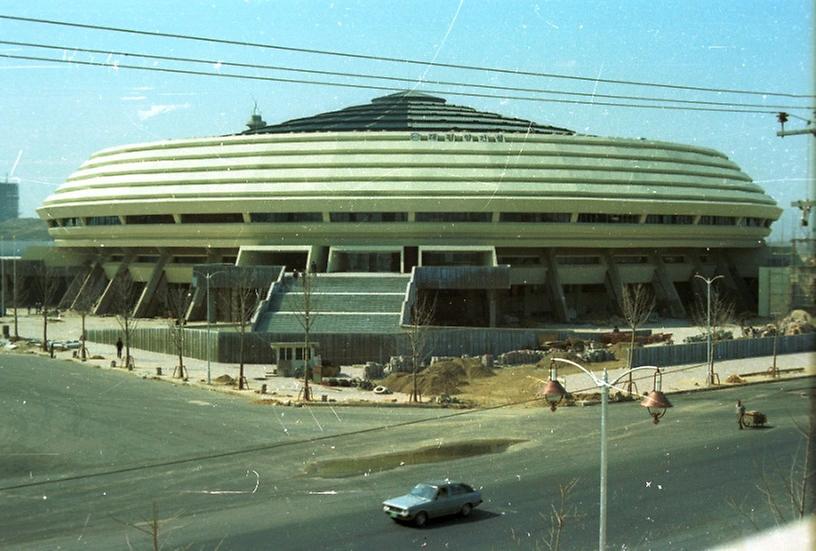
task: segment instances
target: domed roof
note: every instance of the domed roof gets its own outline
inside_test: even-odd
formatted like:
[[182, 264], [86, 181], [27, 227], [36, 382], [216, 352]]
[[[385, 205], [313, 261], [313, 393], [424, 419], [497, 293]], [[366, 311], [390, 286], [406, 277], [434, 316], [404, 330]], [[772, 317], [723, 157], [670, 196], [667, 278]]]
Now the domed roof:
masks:
[[278, 124], [247, 130], [243, 134], [269, 134], [315, 132], [390, 131], [435, 132], [521, 133], [573, 135], [573, 130], [539, 124], [532, 121], [481, 111], [468, 107], [449, 104], [442, 98], [414, 91], [404, 91], [372, 99], [369, 104], [348, 107], [343, 109], [303, 118], [294, 119]]

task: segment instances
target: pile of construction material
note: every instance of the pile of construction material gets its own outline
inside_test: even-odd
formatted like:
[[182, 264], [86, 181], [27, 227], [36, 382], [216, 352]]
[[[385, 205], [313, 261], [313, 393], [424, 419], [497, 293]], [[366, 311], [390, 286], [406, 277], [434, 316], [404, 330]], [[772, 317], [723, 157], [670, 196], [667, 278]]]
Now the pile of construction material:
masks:
[[774, 336], [778, 334], [784, 336], [789, 336], [810, 333], [816, 331], [812, 316], [807, 312], [803, 310], [792, 310], [789, 315], [781, 319], [775, 323], [771, 323], [758, 327], [754, 327], [749, 325], [743, 326], [742, 331], [743, 336], [757, 338]]
[[804, 310], [793, 310], [790, 314], [780, 321], [779, 325], [780, 333], [785, 336], [809, 333], [816, 331], [816, 327], [813, 322], [812, 316]]
[[616, 358], [614, 353], [610, 349], [603, 347], [589, 347], [577, 355], [578, 359], [586, 363], [614, 361]]
[[547, 357], [547, 352], [539, 350], [526, 350], [516, 350], [503, 353], [498, 356], [498, 363], [502, 365], [513, 365], [536, 364], [543, 359]]

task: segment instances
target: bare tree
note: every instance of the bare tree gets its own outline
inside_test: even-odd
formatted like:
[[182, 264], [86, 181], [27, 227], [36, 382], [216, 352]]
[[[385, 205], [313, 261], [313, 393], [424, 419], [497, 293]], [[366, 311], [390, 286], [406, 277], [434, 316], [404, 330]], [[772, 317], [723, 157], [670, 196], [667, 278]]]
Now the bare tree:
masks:
[[406, 334], [411, 351], [412, 365], [412, 390], [409, 401], [416, 402], [422, 401], [419, 391], [417, 378], [420, 364], [427, 353], [429, 328], [433, 322], [437, 303], [426, 295], [420, 295], [411, 309], [411, 322], [406, 328]]
[[[158, 551], [164, 546], [160, 539], [160, 530], [163, 525], [173, 523], [181, 517], [181, 512], [167, 518], [159, 520], [159, 511], [157, 503], [153, 500], [152, 505], [152, 512], [150, 518], [144, 518], [142, 522], [127, 522], [114, 517], [110, 517], [120, 524], [128, 528], [132, 528], [150, 537], [151, 541], [151, 550]], [[125, 537], [128, 548], [133, 550], [128, 533], [126, 532]], [[215, 548], [216, 550], [220, 548], [221, 542]], [[171, 531], [172, 527], [166, 531]]]
[[128, 370], [134, 369], [134, 360], [131, 354], [132, 339], [137, 325], [137, 320], [133, 317], [134, 304], [136, 297], [137, 286], [127, 270], [120, 273], [116, 276], [113, 300], [112, 301], [112, 308], [123, 335], [125, 354], [125, 365]]
[[560, 547], [562, 533], [568, 520], [576, 518], [580, 516], [577, 512], [577, 508], [569, 506], [569, 498], [579, 479], [575, 478], [565, 484], [559, 485], [560, 498], [558, 508], [553, 503], [551, 506], [550, 520], [551, 524], [548, 539], [544, 541], [545, 544], [550, 551], [558, 551]]
[[178, 358], [178, 365], [174, 368], [173, 377], [187, 380], [187, 374], [183, 359], [184, 347], [186, 318], [186, 314], [192, 299], [192, 295], [187, 287], [181, 286], [176, 286], [166, 289], [164, 295], [166, 308], [168, 316], [167, 324], [172, 343]]
[[[802, 519], [806, 516], [816, 512], [816, 505], [812, 487], [816, 470], [813, 466], [814, 438], [814, 422], [816, 415], [812, 409], [809, 414], [807, 427], [796, 427], [802, 438], [802, 452], [797, 452], [792, 459], [789, 469], [784, 470], [777, 468], [773, 474], [777, 481], [776, 485], [764, 469], [756, 487], [765, 498], [775, 520], [779, 524], [792, 520]], [[773, 488], [778, 484], [782, 487], [783, 499], [779, 499]]]
[[94, 299], [87, 295], [78, 297], [72, 306], [72, 309], [80, 316], [81, 320], [80, 351], [80, 357], [82, 361], [87, 361], [86, 332], [86, 318], [92, 311], [94, 303]]
[[14, 327], [14, 341], [19, 340], [18, 311], [20, 302], [25, 300], [26, 290], [19, 285], [17, 265], [17, 259], [12, 260], [12, 303], [14, 311], [13, 323]]
[[733, 299], [722, 293], [712, 286], [710, 290], [710, 313], [708, 309], [707, 296], [699, 294], [695, 306], [692, 310], [692, 318], [695, 324], [706, 332], [711, 331], [711, 346], [707, 355], [710, 360], [708, 367], [707, 384], [713, 385], [719, 382], [719, 378], [714, 369], [717, 345], [725, 336], [724, 328], [734, 320], [736, 306]]
[[240, 274], [237, 280], [237, 286], [234, 290], [235, 294], [235, 301], [233, 302], [235, 319], [238, 323], [239, 335], [239, 366], [238, 389], [241, 390], [248, 388], [248, 383], [244, 374], [245, 344], [247, 330], [250, 325], [253, 314], [260, 300], [260, 292], [257, 286], [255, 274], [253, 270], [243, 270]]
[[[816, 494], [813, 487], [816, 470], [813, 464], [813, 458], [816, 451], [816, 436], [813, 431], [816, 427], [816, 412], [811, 408], [808, 417], [808, 427], [795, 426], [802, 438], [802, 444], [791, 460], [790, 466], [785, 467], [775, 464], [772, 470], [764, 466], [755, 487], [764, 498], [767, 506], [776, 524], [783, 524], [793, 520], [799, 520], [816, 513]], [[730, 507], [747, 519], [755, 528], [759, 529], [754, 508], [747, 508], [744, 501], [738, 503], [732, 496], [726, 499]]]
[[[648, 320], [656, 305], [656, 298], [652, 288], [648, 286], [639, 283], [632, 285], [624, 285], [621, 290], [621, 301], [620, 306], [621, 312], [631, 332], [631, 337], [628, 355], [628, 370], [634, 368], [633, 361], [637, 329]], [[628, 375], [627, 390], [631, 394], [634, 384], [631, 370]]]
[[48, 340], [47, 336], [49, 308], [54, 304], [60, 281], [59, 282], [57, 270], [53, 267], [48, 266], [45, 262], [38, 263], [34, 269], [35, 281], [34, 285], [37, 299], [39, 304], [43, 322], [42, 351], [48, 351]]
[[311, 358], [311, 347], [310, 338], [317, 316], [314, 293], [317, 286], [318, 281], [316, 269], [313, 265], [311, 270], [307, 268], [298, 278], [298, 271], [293, 271], [293, 278], [295, 278], [295, 285], [298, 286], [298, 279], [302, 294], [301, 307], [297, 313], [297, 319], [303, 330], [304, 334], [304, 349], [303, 356], [304, 366], [302, 396], [302, 401], [310, 401], [312, 397], [309, 385], [309, 380], [311, 376], [310, 362]]

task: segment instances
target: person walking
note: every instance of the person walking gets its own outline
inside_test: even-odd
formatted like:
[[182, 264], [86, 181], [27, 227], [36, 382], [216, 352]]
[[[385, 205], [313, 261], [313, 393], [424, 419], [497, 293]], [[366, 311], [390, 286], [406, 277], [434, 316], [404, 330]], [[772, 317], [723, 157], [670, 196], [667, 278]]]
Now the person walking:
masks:
[[117, 356], [118, 360], [122, 358], [123, 343], [121, 338], [120, 336], [116, 342]]
[[743, 421], [746, 410], [745, 406], [742, 404], [741, 400], [737, 400], [736, 407], [737, 418], [739, 429], [742, 430], [744, 429], [744, 421]]

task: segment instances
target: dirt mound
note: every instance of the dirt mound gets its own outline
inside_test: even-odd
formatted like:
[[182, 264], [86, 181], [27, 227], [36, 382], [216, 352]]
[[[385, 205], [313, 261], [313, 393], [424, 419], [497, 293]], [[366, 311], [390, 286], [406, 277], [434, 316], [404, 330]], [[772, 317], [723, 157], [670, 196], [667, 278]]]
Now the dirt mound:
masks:
[[225, 374], [214, 379], [213, 382], [217, 384], [232, 385], [236, 383], [236, 380], [229, 375]]
[[[474, 380], [495, 375], [492, 370], [483, 366], [478, 358], [458, 359], [440, 361], [435, 363], [430, 367], [417, 374], [417, 384], [419, 392], [425, 396], [432, 396], [444, 394], [455, 394], [460, 392], [461, 388]], [[413, 388], [413, 373], [394, 373], [382, 380], [381, 384], [396, 392], [410, 393]]]

